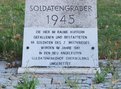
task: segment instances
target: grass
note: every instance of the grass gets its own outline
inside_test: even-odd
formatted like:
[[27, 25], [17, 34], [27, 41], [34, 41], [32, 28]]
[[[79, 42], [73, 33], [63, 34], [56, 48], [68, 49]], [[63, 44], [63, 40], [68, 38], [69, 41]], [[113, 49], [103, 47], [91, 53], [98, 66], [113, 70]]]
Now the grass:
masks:
[[21, 59], [22, 49], [22, 38], [23, 34], [24, 20], [24, 4], [23, 0], [0, 0], [0, 51], [1, 57], [2, 57], [7, 60], [9, 61], [19, 59]]
[[95, 81], [98, 85], [98, 83], [103, 83], [105, 81], [106, 73], [104, 72], [99, 73], [98, 70], [95, 75]]
[[[0, 56], [5, 59], [8, 60], [14, 60], [17, 58], [21, 59], [22, 51], [23, 34], [24, 22], [24, 11], [25, 5], [24, 0], [0, 0]], [[99, 41], [99, 58], [102, 59], [106, 58], [107, 59], [121, 59], [121, 21], [121, 0], [97, 0], [98, 2], [98, 25], [99, 31], [98, 29], [99, 37], [98, 35]]]
[[33, 73], [33, 75], [29, 75], [28, 71], [27, 73], [26, 71], [24, 75], [23, 73], [23, 78], [22, 76], [18, 83], [14, 88], [17, 89], [36, 89], [39, 84], [39, 81]]
[[98, 0], [98, 20], [99, 36], [99, 56], [100, 58], [115, 59], [121, 59], [121, 39], [120, 41], [121, 37], [121, 8], [120, 10], [121, 6], [121, 0]]
[[73, 89], [81, 89], [81, 86], [79, 86], [78, 81], [78, 79], [71, 80], [67, 79], [69, 80], [66, 80], [66, 85]]

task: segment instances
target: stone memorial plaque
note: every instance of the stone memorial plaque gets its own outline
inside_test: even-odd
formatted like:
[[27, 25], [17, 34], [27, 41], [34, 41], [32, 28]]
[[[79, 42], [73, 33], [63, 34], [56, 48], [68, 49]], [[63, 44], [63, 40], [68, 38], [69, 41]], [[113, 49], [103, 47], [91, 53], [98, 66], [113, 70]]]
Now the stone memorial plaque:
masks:
[[62, 68], [69, 67], [73, 68], [86, 67], [98, 67], [98, 55], [97, 26], [97, 9], [96, 4], [97, 6], [96, 0], [26, 0], [25, 21], [24, 35], [23, 56], [22, 63], [22, 67], [37, 67], [35, 66], [44, 67], [49, 67]]

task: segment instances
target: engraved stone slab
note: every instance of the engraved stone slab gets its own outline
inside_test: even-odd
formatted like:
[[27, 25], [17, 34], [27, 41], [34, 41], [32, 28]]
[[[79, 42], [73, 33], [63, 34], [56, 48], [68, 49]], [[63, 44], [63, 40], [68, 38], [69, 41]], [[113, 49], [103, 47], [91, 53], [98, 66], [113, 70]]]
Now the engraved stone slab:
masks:
[[[25, 27], [40, 27], [59, 28], [63, 27], [64, 28], [96, 28], [97, 26], [97, 13], [96, 4], [96, 0], [26, 0], [26, 12], [25, 23]], [[55, 23], [54, 19], [58, 21]], [[65, 23], [64, 21], [65, 19]]]
[[73, 68], [90, 67], [98, 67], [98, 61], [97, 32], [97, 17], [96, 0], [26, 0], [25, 24], [24, 33], [23, 57], [22, 62], [22, 67], [32, 67], [36, 66], [43, 67], [54, 67], [58, 68], [69, 67]]

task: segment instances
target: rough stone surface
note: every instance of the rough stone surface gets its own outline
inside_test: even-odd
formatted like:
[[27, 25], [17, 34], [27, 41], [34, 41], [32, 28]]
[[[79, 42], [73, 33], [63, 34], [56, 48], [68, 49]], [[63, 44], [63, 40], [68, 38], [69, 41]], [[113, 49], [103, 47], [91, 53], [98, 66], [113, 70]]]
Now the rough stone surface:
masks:
[[[115, 71], [119, 73], [118, 74], [114, 75], [110, 73], [109, 72], [105, 78], [105, 81], [102, 83], [96, 84], [94, 80], [95, 76], [96, 75], [92, 75], [86, 74], [88, 75], [82, 74], [34, 74], [35, 77], [37, 77], [40, 83], [37, 87], [36, 89], [74, 89], [73, 85], [74, 86], [78, 86], [80, 87], [76, 89], [121, 89], [121, 75], [120, 77], [121, 71]], [[5, 69], [5, 66], [6, 62], [2, 61], [0, 61], [0, 89], [15, 89], [14, 86], [16, 86], [18, 82], [23, 75], [24, 74], [17, 74], [17, 68], [15, 68]], [[119, 66], [120, 64], [121, 66], [121, 63], [119, 62], [112, 62], [116, 65], [114, 65], [117, 70], [121, 70]], [[102, 61], [101, 60], [102, 64], [106, 65], [107, 62]], [[29, 74], [29, 76], [33, 76], [33, 74]]]
[[[47, 1], [43, 0], [26, 0], [26, 6], [25, 23], [25, 27], [47, 27], [58, 28], [60, 27], [69, 28], [67, 27], [72, 28], [96, 28], [97, 26], [97, 18], [96, 20], [97, 15], [96, 4], [96, 0], [75, 0], [77, 1], [73, 0], [45, 0]], [[47, 15], [56, 15], [60, 18], [65, 15], [67, 16], [70, 15], [74, 15], [75, 19], [75, 23], [73, 24], [69, 24], [65, 23], [67, 24], [58, 23], [58, 24], [54, 26], [53, 24], [48, 24], [46, 20]], [[58, 9], [60, 9], [56, 6], [68, 6], [66, 5], [73, 6], [88, 6], [86, 7], [80, 8], [83, 10], [75, 10], [70, 11], [69, 9], [69, 11], [63, 10], [65, 11], [59, 10], [55, 10], [55, 8]], [[45, 9], [44, 11], [42, 10], [43, 6], [42, 8], [43, 5], [48, 7], [49, 6], [54, 6], [54, 9], [52, 10], [46, 11]], [[68, 21], [68, 17], [66, 17], [67, 19]], [[86, 10], [83, 9], [85, 8]], [[90, 8], [92, 9], [87, 9]], [[34, 10], [37, 9], [39, 10]]]

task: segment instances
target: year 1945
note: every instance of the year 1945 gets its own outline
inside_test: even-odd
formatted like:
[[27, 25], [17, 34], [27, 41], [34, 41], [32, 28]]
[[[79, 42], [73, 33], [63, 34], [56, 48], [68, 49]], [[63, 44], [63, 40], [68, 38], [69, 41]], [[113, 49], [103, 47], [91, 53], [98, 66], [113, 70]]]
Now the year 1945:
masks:
[[75, 22], [75, 16], [73, 15], [64, 15], [60, 17], [57, 15], [50, 15], [52, 16], [48, 15], [47, 16], [47, 23], [50, 24], [54, 25], [54, 26], [59, 23], [66, 24], [74, 24]]

